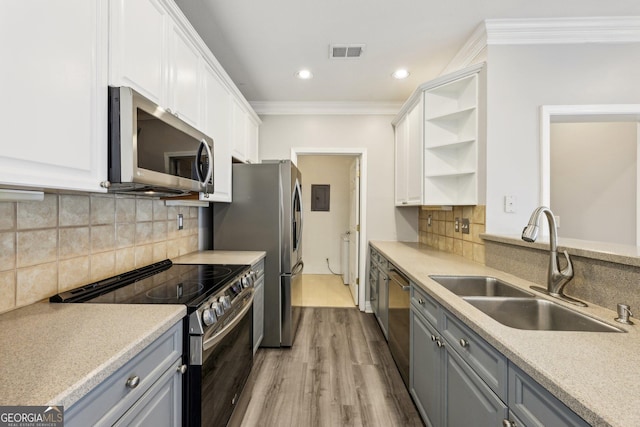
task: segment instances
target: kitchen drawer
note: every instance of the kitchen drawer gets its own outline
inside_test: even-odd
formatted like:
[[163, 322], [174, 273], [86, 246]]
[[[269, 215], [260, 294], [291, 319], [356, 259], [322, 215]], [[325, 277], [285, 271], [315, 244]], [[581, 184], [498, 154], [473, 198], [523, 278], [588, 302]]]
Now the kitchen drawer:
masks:
[[[182, 357], [183, 333], [183, 323], [179, 322], [157, 339], [104, 381], [98, 385], [79, 401], [70, 407], [65, 413], [65, 426], [113, 425], [172, 365], [176, 360]], [[138, 377], [140, 382], [133, 389], [127, 386], [128, 379]]]
[[534, 380], [513, 364], [509, 362], [509, 390], [508, 403], [510, 411], [516, 416], [511, 421], [522, 420], [518, 425], [525, 426], [560, 426], [583, 427], [590, 425]]
[[506, 402], [507, 398], [507, 383], [508, 367], [506, 357], [494, 348], [450, 313], [445, 310], [441, 327], [439, 328], [443, 337], [447, 342], [450, 348], [457, 352], [474, 370], [501, 399]]
[[421, 289], [416, 285], [412, 283], [411, 286], [411, 302], [415, 309], [427, 319], [434, 327], [438, 327], [438, 315], [440, 306], [433, 298], [429, 296]]

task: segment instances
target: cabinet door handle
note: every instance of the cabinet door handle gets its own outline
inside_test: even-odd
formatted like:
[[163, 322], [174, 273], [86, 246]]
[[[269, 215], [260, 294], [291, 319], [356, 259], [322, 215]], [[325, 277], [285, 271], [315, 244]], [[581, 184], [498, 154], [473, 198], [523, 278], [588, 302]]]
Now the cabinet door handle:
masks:
[[503, 419], [502, 426], [505, 427], [517, 427], [516, 423], [514, 421], [507, 419]]
[[446, 345], [443, 342], [438, 339], [436, 342], [436, 345], [440, 348], [444, 347]]
[[425, 301], [421, 298], [420, 299], [419, 297], [418, 302], [420, 305], [424, 305]]
[[434, 342], [438, 341], [441, 338], [437, 336], [432, 334], [431, 336], [431, 340]]
[[467, 348], [469, 346], [469, 342], [463, 338], [462, 337], [459, 341], [460, 346], [464, 348]]
[[177, 367], [177, 371], [181, 373], [181, 374], [185, 374], [187, 370], [187, 365], [185, 364], [183, 364]]
[[130, 389], [134, 389], [139, 385], [140, 381], [140, 380], [139, 376], [131, 376], [133, 377], [129, 377], [126, 382], [126, 387]]

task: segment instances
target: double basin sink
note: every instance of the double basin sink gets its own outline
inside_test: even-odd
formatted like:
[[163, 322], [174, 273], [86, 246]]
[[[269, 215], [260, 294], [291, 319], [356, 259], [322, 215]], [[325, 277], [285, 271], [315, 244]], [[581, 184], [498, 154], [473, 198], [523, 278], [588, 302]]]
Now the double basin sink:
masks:
[[504, 325], [518, 329], [554, 331], [621, 332], [625, 331], [601, 321], [565, 307], [561, 305], [545, 299], [538, 298], [533, 294], [495, 278], [483, 276], [444, 276], [434, 275], [430, 278], [478, 309]]

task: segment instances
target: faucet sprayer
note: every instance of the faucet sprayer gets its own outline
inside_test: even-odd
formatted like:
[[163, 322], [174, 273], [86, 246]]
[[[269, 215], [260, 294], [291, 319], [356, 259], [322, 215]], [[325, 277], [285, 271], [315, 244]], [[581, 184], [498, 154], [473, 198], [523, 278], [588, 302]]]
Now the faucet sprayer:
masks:
[[547, 289], [536, 286], [532, 286], [533, 289], [545, 293], [549, 295], [577, 305], [586, 306], [586, 304], [563, 294], [563, 287], [574, 277], [573, 266], [567, 251], [563, 252], [568, 265], [563, 269], [560, 268], [557, 250], [557, 228], [555, 218], [551, 210], [548, 207], [542, 206], [535, 209], [526, 227], [524, 228], [521, 236], [523, 240], [530, 243], [535, 242], [538, 236], [540, 216], [545, 213], [549, 226], [550, 236], [550, 255], [547, 280]]

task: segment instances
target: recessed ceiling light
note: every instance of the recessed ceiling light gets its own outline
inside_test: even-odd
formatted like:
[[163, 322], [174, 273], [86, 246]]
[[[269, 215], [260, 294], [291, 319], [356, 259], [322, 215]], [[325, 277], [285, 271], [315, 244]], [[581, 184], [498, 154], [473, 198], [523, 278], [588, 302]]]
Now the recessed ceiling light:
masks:
[[404, 69], [398, 69], [391, 75], [396, 79], [403, 79], [407, 78], [410, 74], [408, 70]]
[[297, 78], [305, 80], [310, 79], [314, 76], [313, 75], [310, 71], [306, 69], [302, 69], [295, 73], [295, 75]]

